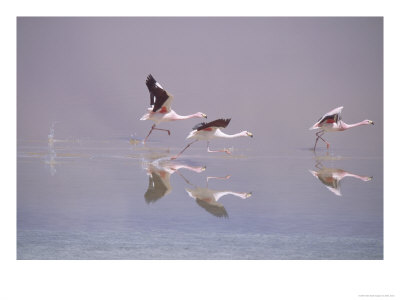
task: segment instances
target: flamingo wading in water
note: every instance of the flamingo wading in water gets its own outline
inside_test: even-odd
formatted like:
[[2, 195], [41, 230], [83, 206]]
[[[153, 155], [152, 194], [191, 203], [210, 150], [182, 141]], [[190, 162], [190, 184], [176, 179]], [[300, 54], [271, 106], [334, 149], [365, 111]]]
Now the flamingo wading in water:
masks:
[[146, 142], [153, 130], [167, 131], [170, 136], [170, 130], [157, 128], [156, 126], [161, 122], [168, 121], [184, 120], [192, 118], [207, 118], [206, 114], [199, 112], [189, 115], [183, 116], [178, 114], [171, 109], [171, 103], [174, 97], [166, 91], [154, 78], [151, 74], [149, 74], [146, 81], [146, 84], [150, 93], [150, 103], [151, 107], [148, 108], [148, 112], [141, 117], [140, 120], [152, 120], [154, 123], [150, 131], [144, 140], [143, 144]]
[[191, 145], [195, 142], [201, 140], [207, 140], [207, 152], [224, 152], [228, 154], [232, 154], [228, 149], [218, 150], [210, 150], [209, 145], [210, 140], [217, 137], [224, 138], [249, 137], [253, 137], [253, 134], [247, 131], [243, 131], [236, 134], [229, 135], [222, 132], [220, 128], [224, 128], [227, 127], [231, 119], [218, 119], [211, 122], [206, 123], [204, 122], [200, 123], [193, 127], [193, 129], [187, 137], [187, 139], [194, 138], [195, 140], [187, 145], [184, 149], [175, 156], [170, 159], [176, 159], [180, 155]]
[[308, 129], [312, 130], [317, 129], [321, 129], [316, 134], [317, 137], [315, 143], [314, 147], [314, 151], [315, 151], [317, 143], [319, 139], [323, 140], [326, 144], [329, 149], [329, 144], [326, 140], [321, 137], [325, 132], [329, 132], [342, 131], [355, 127], [363, 125], [370, 125], [370, 124], [374, 125], [374, 122], [370, 120], [365, 120], [357, 123], [351, 124], [346, 124], [342, 119], [341, 114], [343, 106], [336, 108], [327, 113], [318, 120], [318, 122]]

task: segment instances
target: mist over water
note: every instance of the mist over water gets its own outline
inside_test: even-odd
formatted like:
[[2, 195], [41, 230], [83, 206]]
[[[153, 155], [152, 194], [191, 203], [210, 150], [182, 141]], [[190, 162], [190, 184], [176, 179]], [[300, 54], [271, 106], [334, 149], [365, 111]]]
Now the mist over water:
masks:
[[[18, 259], [383, 259], [383, 18], [24, 18], [17, 20], [18, 91], [17, 108]], [[172, 130], [170, 137], [164, 132], [153, 132], [146, 146], [140, 143], [152, 126], [151, 121], [138, 121], [150, 104], [145, 78], [150, 72], [174, 98], [172, 107], [178, 114], [206, 113], [209, 121], [219, 118], [233, 118], [224, 132], [231, 134], [248, 129], [255, 137], [211, 141], [212, 149], [233, 148], [233, 155], [207, 152], [206, 142], [195, 143], [175, 162], [168, 160], [187, 144], [186, 136], [201, 119], [162, 123], [158, 127]], [[324, 113], [343, 105], [343, 120], [350, 124], [369, 118], [376, 124], [324, 135], [331, 145], [329, 152], [321, 141], [313, 153], [315, 133], [308, 130]]]

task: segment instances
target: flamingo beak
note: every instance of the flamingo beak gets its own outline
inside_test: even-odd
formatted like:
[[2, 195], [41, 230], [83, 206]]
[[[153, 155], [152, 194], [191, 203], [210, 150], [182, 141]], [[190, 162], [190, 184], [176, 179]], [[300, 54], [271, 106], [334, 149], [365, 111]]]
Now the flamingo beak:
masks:
[[374, 123], [375, 122], [371, 121], [371, 124], [374, 125]]
[[253, 134], [249, 132], [247, 132], [247, 134], [248, 136], [253, 138]]
[[207, 115], [203, 113], [202, 114], [203, 118], [207, 118]]

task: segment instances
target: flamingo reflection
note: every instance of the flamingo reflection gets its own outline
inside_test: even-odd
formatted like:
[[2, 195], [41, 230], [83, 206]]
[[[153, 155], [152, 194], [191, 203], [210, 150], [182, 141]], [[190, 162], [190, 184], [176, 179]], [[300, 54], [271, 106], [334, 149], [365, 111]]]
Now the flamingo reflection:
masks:
[[342, 169], [334, 168], [330, 168], [324, 167], [320, 162], [315, 166], [319, 169], [317, 171], [309, 170], [313, 176], [317, 178], [333, 193], [338, 196], [342, 196], [340, 188], [340, 183], [343, 178], [348, 177], [353, 177], [359, 179], [363, 181], [370, 181], [373, 177], [366, 176], [362, 176], [348, 172]]
[[178, 161], [172, 161], [168, 159], [162, 158], [154, 161], [150, 163], [145, 164], [145, 167], [149, 176], [148, 188], [144, 195], [145, 199], [147, 203], [151, 203], [156, 201], [170, 193], [172, 189], [170, 178], [172, 174], [177, 173], [181, 176], [187, 181], [179, 171], [181, 169], [187, 169], [197, 173], [203, 172], [205, 170], [205, 166], [195, 166], [195, 165]]
[[[207, 185], [207, 187], [196, 187], [191, 189], [187, 188], [186, 190], [190, 197], [194, 198], [197, 204], [211, 214], [217, 217], [221, 217], [228, 218], [228, 214], [225, 208], [222, 204], [218, 202], [220, 198], [226, 195], [232, 195], [244, 199], [249, 198], [253, 193], [242, 193], [225, 190], [220, 191], [216, 190], [209, 189]], [[229, 179], [230, 175], [225, 177], [207, 177], [207, 183], [209, 179]]]

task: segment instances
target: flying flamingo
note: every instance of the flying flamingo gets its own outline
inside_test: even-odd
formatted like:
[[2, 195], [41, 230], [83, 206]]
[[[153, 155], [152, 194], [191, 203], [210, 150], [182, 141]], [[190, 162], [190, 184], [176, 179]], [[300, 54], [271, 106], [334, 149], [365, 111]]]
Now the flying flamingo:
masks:
[[166, 91], [162, 87], [154, 78], [150, 73], [147, 78], [146, 83], [150, 93], [150, 106], [152, 107], [148, 108], [148, 112], [141, 117], [140, 120], [152, 120], [154, 123], [150, 131], [143, 142], [144, 145], [153, 130], [167, 131], [170, 136], [170, 130], [157, 128], [156, 126], [161, 122], [168, 121], [184, 120], [192, 118], [207, 118], [206, 114], [199, 112], [189, 115], [183, 116], [179, 115], [171, 109], [171, 104], [173, 96]]
[[371, 124], [374, 125], [374, 122], [370, 120], [365, 120], [358, 123], [350, 124], [346, 124], [342, 119], [341, 114], [343, 106], [336, 108], [327, 113], [318, 120], [318, 122], [311, 127], [309, 130], [322, 129], [316, 133], [317, 138], [316, 139], [314, 147], [314, 152], [316, 147], [318, 140], [321, 139], [325, 142], [328, 149], [330, 144], [321, 137], [326, 132], [344, 131], [345, 130], [362, 125], [367, 125]]
[[365, 176], [360, 176], [356, 174], [351, 173], [341, 169], [323, 167], [317, 171], [309, 170], [313, 176], [317, 178], [332, 192], [337, 196], [341, 196], [340, 186], [340, 182], [343, 178], [348, 177], [353, 177], [359, 179], [363, 181], [370, 181], [373, 177]]
[[230, 135], [224, 133], [219, 129], [227, 127], [231, 119], [218, 119], [211, 122], [205, 123], [200, 123], [193, 127], [193, 132], [192, 130], [186, 139], [192, 138], [196, 139], [187, 145], [184, 149], [175, 156], [170, 159], [176, 159], [180, 155], [191, 145], [195, 142], [201, 140], [207, 140], [207, 152], [224, 152], [228, 154], [232, 154], [228, 149], [218, 150], [210, 150], [209, 145], [209, 141], [215, 137], [226, 138], [247, 137], [245, 136], [253, 137], [253, 134], [247, 131], [243, 131], [239, 133]]

